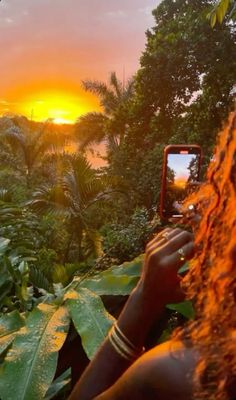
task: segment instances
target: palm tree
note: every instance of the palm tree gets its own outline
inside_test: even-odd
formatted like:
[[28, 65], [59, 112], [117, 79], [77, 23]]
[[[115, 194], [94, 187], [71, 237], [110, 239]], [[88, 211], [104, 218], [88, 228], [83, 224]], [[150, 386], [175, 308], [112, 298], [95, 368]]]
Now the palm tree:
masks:
[[29, 120], [25, 117], [21, 116], [14, 116], [12, 117], [5, 117], [0, 126], [1, 131], [0, 136], [1, 141], [9, 146], [11, 152], [14, 154], [19, 161], [19, 157], [23, 163], [23, 170], [26, 177], [28, 186], [30, 182], [30, 178], [33, 170], [46, 153], [53, 152], [59, 147], [64, 146], [66, 138], [65, 135], [59, 135], [52, 129], [52, 125], [50, 121], [43, 123], [37, 123]]
[[208, 18], [210, 18], [211, 26], [214, 27], [217, 21], [221, 24], [223, 20], [228, 12], [229, 12], [229, 18], [236, 19], [236, 1], [234, 0], [218, 0], [214, 5], [212, 11], [208, 14]]
[[51, 213], [61, 216], [68, 225], [70, 233], [66, 253], [64, 259], [64, 263], [67, 259], [73, 242], [76, 243], [78, 256], [80, 261], [86, 258], [83, 245], [86, 241], [87, 248], [90, 247], [90, 253], [98, 255], [100, 248], [100, 239], [98, 233], [94, 227], [94, 217], [91, 213], [95, 206], [98, 213], [101, 206], [117, 192], [118, 182], [113, 178], [104, 176], [100, 177], [97, 174], [91, 167], [89, 163], [84, 156], [77, 154], [73, 155], [67, 155], [67, 165], [62, 176], [58, 180], [54, 185], [46, 184], [42, 186], [33, 193], [32, 199], [28, 204], [40, 213]]
[[125, 137], [127, 121], [127, 113], [124, 111], [134, 92], [134, 80], [130, 79], [125, 85], [117, 79], [116, 73], [112, 71], [109, 81], [109, 85], [99, 81], [93, 81], [87, 80], [82, 82], [83, 88], [99, 97], [101, 105], [104, 111], [100, 113], [96, 112], [87, 113], [78, 119], [75, 130], [80, 143], [80, 149], [84, 149], [88, 146], [95, 143], [106, 142], [110, 150], [111, 150], [120, 145]]

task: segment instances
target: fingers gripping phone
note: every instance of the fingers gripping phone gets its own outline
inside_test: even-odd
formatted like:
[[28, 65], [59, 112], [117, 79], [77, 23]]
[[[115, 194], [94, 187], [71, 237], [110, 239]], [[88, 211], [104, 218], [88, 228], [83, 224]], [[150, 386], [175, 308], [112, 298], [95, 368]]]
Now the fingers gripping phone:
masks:
[[164, 150], [164, 158], [162, 178], [161, 198], [160, 205], [160, 214], [162, 219], [166, 220], [174, 218], [182, 218], [181, 208], [183, 201], [194, 187], [199, 181], [200, 170], [202, 157], [201, 147], [197, 145], [169, 145]]

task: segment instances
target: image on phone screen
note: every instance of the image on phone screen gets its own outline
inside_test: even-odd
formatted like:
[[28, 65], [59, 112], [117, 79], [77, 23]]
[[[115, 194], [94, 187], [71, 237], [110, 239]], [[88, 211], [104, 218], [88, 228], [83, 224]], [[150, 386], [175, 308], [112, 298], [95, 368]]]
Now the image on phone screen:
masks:
[[189, 154], [188, 151], [183, 151], [178, 154], [168, 154], [167, 157], [166, 184], [166, 190], [164, 204], [165, 214], [168, 216], [173, 216], [173, 217], [181, 215], [181, 209], [183, 201], [191, 191], [191, 184], [197, 181], [199, 177], [199, 162], [200, 154]]

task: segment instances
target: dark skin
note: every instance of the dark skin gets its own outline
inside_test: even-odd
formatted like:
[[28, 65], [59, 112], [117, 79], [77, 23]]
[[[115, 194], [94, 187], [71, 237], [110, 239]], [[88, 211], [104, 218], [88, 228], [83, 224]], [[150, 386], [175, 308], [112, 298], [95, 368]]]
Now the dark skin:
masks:
[[191, 349], [187, 350], [179, 343], [167, 342], [156, 347], [152, 350], [148, 352], [136, 361], [121, 377], [112, 387], [95, 398], [97, 400], [124, 400], [128, 399], [143, 400], [170, 400], [177, 399], [175, 400], [191, 399], [192, 391], [192, 376], [196, 360], [196, 356]]
[[[196, 354], [190, 349], [186, 349], [180, 342], [169, 342], [158, 346], [146, 353], [137, 360], [133, 364], [120, 356], [113, 347], [107, 338], [73, 390], [69, 400], [88, 400], [92, 399], [101, 400], [136, 399], [134, 400], [169, 399], [186, 400], [191, 398], [192, 387], [191, 378], [196, 361]], [[135, 346], [142, 348], [148, 333], [154, 322], [160, 318], [164, 310], [166, 304], [180, 301], [184, 298], [180, 288], [180, 279], [178, 271], [185, 261], [181, 259], [178, 249], [182, 248], [186, 259], [191, 259], [194, 252], [193, 236], [188, 232], [178, 229], [167, 229], [156, 236], [147, 246], [142, 274], [138, 284], [131, 294], [118, 320], [118, 326], [126, 336]]]

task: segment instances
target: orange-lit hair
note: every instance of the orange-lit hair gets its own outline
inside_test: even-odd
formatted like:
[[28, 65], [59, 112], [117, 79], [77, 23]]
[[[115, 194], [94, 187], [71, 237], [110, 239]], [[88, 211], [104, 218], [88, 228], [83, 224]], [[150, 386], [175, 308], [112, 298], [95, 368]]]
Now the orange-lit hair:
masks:
[[191, 263], [190, 270], [183, 282], [188, 298], [193, 299], [196, 312], [195, 320], [182, 330], [181, 336], [191, 341], [192, 345], [199, 350], [200, 359], [195, 372], [196, 399], [219, 400], [229, 399], [229, 387], [233, 379], [236, 379], [236, 112], [230, 115], [228, 123], [219, 135], [216, 151], [207, 173], [207, 183], [201, 187], [198, 193], [187, 199], [187, 203], [194, 203], [201, 217], [195, 240], [196, 246], [196, 253]]

